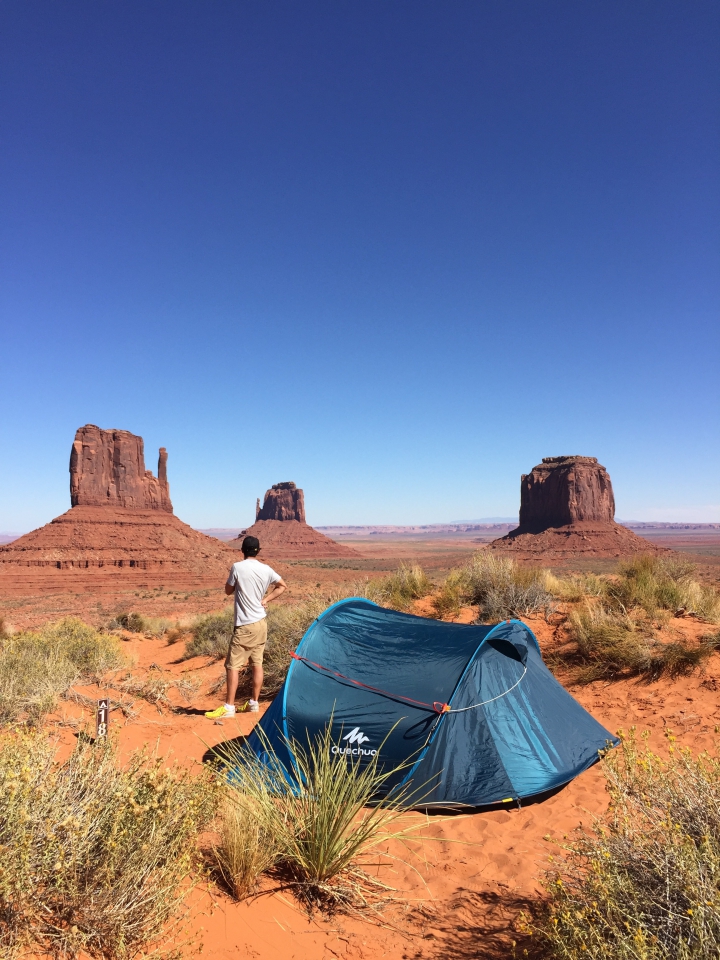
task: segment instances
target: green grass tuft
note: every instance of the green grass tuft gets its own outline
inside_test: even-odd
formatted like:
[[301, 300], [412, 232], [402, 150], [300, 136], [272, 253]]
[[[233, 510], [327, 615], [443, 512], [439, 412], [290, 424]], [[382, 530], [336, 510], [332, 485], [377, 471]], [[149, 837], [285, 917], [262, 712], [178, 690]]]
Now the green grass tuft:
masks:
[[576, 682], [587, 683], [602, 679], [612, 680], [624, 677], [642, 676], [648, 679], [655, 679], [663, 675], [676, 676], [688, 674], [703, 665], [714, 651], [713, 644], [704, 642], [692, 645], [682, 641], [663, 642], [658, 637], [650, 621], [608, 608], [601, 604], [593, 603], [571, 612], [567, 624], [571, 648], [557, 653], [550, 659], [554, 667], [563, 664], [572, 668]]
[[432, 592], [434, 588], [421, 566], [417, 564], [401, 564], [395, 572], [386, 577], [372, 579], [365, 584], [362, 594], [382, 606], [403, 611], [408, 609], [415, 600], [426, 596]]
[[[292, 887], [299, 899], [311, 909], [316, 906], [331, 911], [339, 907], [376, 908], [390, 889], [366, 869], [384, 859], [378, 848], [392, 838], [402, 837], [404, 832], [390, 829], [401, 814], [408, 795], [399, 792], [378, 802], [377, 795], [398, 770], [380, 770], [377, 755], [364, 764], [361, 759], [332, 754], [332, 731], [330, 725], [310, 743], [291, 742], [299, 784], [291, 784], [269, 743], [264, 743], [268, 757], [275, 757], [275, 764], [262, 764], [252, 752], [231, 742], [218, 749], [222, 768], [232, 771], [227, 781], [231, 805], [225, 808], [226, 821], [217, 853], [221, 871], [234, 891], [253, 891], [263, 872]], [[236, 864], [236, 875], [231, 872], [231, 864]]]
[[659, 611], [675, 611], [691, 612], [714, 623], [720, 619], [720, 594], [711, 587], [702, 585], [693, 578], [694, 564], [681, 559], [659, 557], [651, 555], [640, 555], [620, 564], [618, 578], [608, 583], [605, 590], [607, 601], [612, 607], [627, 612], [640, 608], [650, 617], [656, 617]]

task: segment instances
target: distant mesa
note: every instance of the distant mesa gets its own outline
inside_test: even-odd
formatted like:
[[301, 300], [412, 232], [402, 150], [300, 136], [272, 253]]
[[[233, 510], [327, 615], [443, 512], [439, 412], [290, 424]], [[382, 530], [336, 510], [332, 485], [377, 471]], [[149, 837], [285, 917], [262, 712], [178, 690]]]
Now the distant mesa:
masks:
[[257, 537], [261, 545], [261, 556], [270, 559], [321, 558], [360, 557], [358, 551], [338, 543], [307, 524], [305, 518], [304, 493], [293, 481], [275, 484], [266, 492], [262, 507], [258, 498], [256, 506], [256, 522], [246, 530], [241, 531], [236, 539], [228, 544], [238, 550], [246, 534]]
[[528, 474], [521, 477], [521, 495], [519, 525], [504, 537], [492, 542], [489, 548], [527, 559], [569, 559], [583, 554], [600, 557], [615, 557], [642, 552], [664, 552], [666, 551], [614, 521], [615, 503], [611, 480], [607, 471], [594, 457], [576, 456], [547, 457]]
[[159, 448], [158, 478], [145, 468], [143, 439], [125, 430], [104, 430], [89, 424], [77, 430], [70, 454], [70, 483], [71, 509], [48, 524], [0, 548], [0, 567], [14, 566], [88, 569], [107, 567], [178, 570], [196, 575], [224, 576], [236, 556], [226, 545], [193, 529], [174, 516], [167, 477], [167, 450]]

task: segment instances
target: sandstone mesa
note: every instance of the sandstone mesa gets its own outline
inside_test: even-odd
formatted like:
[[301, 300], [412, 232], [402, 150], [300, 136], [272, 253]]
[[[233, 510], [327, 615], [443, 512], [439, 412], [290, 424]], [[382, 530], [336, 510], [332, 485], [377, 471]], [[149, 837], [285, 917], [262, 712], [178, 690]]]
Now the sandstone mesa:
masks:
[[521, 476], [521, 501], [518, 527], [489, 545], [491, 549], [509, 553], [521, 559], [551, 559], [562, 560], [584, 555], [591, 557], [618, 557], [644, 552], [657, 553], [666, 551], [614, 521], [615, 501], [609, 474], [596, 458], [583, 456], [546, 457], [529, 474]]

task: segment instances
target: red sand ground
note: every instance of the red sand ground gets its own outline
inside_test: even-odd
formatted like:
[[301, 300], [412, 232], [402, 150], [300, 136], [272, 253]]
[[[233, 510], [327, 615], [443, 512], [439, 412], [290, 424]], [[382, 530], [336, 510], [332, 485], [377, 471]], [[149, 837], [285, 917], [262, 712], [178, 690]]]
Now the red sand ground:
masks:
[[[225, 960], [238, 954], [266, 960], [397, 957], [443, 960], [465, 957], [507, 957], [510, 953], [509, 921], [539, 892], [538, 877], [554, 850], [549, 838], [556, 840], [606, 810], [607, 800], [602, 772], [595, 766], [549, 800], [517, 809], [426, 820], [416, 812], [406, 815], [406, 824], [420, 824], [424, 840], [414, 843], [415, 857], [398, 849], [394, 850], [407, 861], [380, 875], [400, 890], [408, 905], [388, 911], [386, 929], [348, 916], [309, 919], [289, 894], [269, 893], [239, 905], [214, 886], [204, 886], [191, 893], [190, 928], [204, 943], [203, 956]], [[712, 746], [720, 719], [720, 657], [714, 657], [705, 673], [672, 681], [597, 683], [571, 691], [586, 708], [612, 731], [633, 726], [651, 731], [651, 742], [660, 747], [664, 731], [669, 728], [695, 751]], [[126, 720], [117, 709], [110, 720], [119, 737], [123, 756], [145, 743], [156, 744], [160, 753], [188, 765], [199, 764], [207, 748], [251, 730], [256, 718], [245, 714], [221, 725], [205, 719], [202, 712], [220, 701], [201, 692], [190, 705], [173, 693], [177, 714], [127, 696], [138, 716]], [[127, 650], [137, 661], [134, 673], [169, 677], [196, 676], [206, 683], [222, 674], [222, 666], [202, 659], [178, 663], [181, 646], [128, 635]], [[74, 723], [83, 716], [82, 708], [65, 702], [55, 720], [64, 751], [72, 748]], [[527, 619], [546, 653], [557, 643], [556, 627], [539, 618]], [[710, 629], [694, 620], [674, 620], [672, 629], [685, 637], [696, 637]], [[105, 692], [95, 687], [81, 691], [94, 698]], [[425, 612], [427, 604], [419, 603], [417, 613]], [[469, 620], [473, 612], [466, 610], [462, 619]]]
[[[595, 766], [550, 799], [524, 808], [426, 820], [417, 813], [406, 814], [406, 823], [422, 825], [415, 857], [396, 849], [405, 860], [382, 876], [400, 890], [407, 904], [388, 911], [384, 927], [348, 916], [309, 919], [289, 894], [267, 893], [240, 905], [215, 886], [204, 885], [191, 892], [189, 925], [210, 960], [227, 960], [240, 954], [263, 960], [319, 960], [390, 957], [417, 960], [464, 960], [511, 956], [509, 923], [539, 892], [538, 878], [554, 849], [547, 837], [557, 840], [605, 810], [607, 799], [602, 772]], [[129, 569], [79, 571], [18, 568], [0, 571], [0, 614], [20, 628], [71, 612], [97, 623], [119, 607], [186, 621], [198, 611], [218, 609], [226, 603], [218, 577], [171, 576]], [[197, 765], [208, 747], [250, 730], [255, 718], [247, 714], [219, 725], [205, 719], [203, 712], [221, 701], [207, 687], [223, 673], [221, 664], [200, 659], [179, 663], [180, 646], [127, 634], [126, 649], [136, 660], [135, 675], [199, 678], [202, 686], [191, 704], [171, 690], [176, 712], [124, 695], [130, 717], [117, 710], [110, 716], [124, 756], [147, 741], [182, 764]], [[611, 731], [634, 725], [651, 731], [651, 744], [661, 747], [668, 728], [695, 751], [712, 747], [720, 724], [720, 656], [714, 656], [705, 672], [671, 681], [600, 683], [572, 689], [574, 696]], [[453, 541], [411, 544], [375, 541], [371, 544], [353, 542], [360, 559], [276, 564], [290, 585], [291, 599], [395, 567], [399, 559], [421, 562], [436, 577], [468, 556], [477, 544]], [[59, 738], [62, 752], [71, 749], [78, 726], [90, 716], [81, 706], [64, 701], [50, 728]], [[555, 624], [528, 618], [546, 654], [562, 639]], [[674, 619], [670, 628], [679, 635], [695, 639], [712, 628], [691, 619]], [[702, 573], [710, 581], [720, 573], [717, 554], [705, 553]], [[81, 691], [94, 699], [105, 691], [94, 686]], [[421, 602], [415, 612], [428, 614], [428, 602]], [[197, 956], [198, 945], [187, 950], [187, 956]]]

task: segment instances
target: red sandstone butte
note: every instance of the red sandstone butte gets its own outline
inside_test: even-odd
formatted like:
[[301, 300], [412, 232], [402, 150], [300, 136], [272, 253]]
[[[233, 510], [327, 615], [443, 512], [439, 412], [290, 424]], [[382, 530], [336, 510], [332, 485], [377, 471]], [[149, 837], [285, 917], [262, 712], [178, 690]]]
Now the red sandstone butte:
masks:
[[157, 479], [145, 468], [142, 438], [123, 430], [103, 430], [91, 424], [77, 430], [70, 457], [70, 479], [71, 509], [48, 524], [0, 548], [0, 568], [27, 567], [66, 569], [111, 568], [126, 567], [147, 570], [176, 570], [200, 576], [225, 576], [229, 567], [237, 558], [235, 552], [219, 541], [194, 530], [174, 516], [167, 478], [167, 451], [160, 449]]
[[260, 542], [263, 558], [274, 559], [360, 557], [359, 553], [351, 548], [336, 542], [308, 525], [305, 520], [304, 492], [292, 482], [284, 482], [273, 485], [266, 493], [262, 508], [258, 499], [256, 509], [256, 522], [228, 544], [236, 549], [240, 547], [245, 535], [256, 536]]
[[77, 430], [70, 455], [70, 490], [72, 506], [112, 506], [144, 510], [161, 510], [172, 513], [167, 476], [167, 451], [160, 447], [157, 478], [145, 468], [143, 439], [125, 430], [103, 430], [94, 425], [89, 424]]
[[611, 481], [606, 469], [594, 457], [574, 456], [547, 457], [528, 474], [521, 477], [521, 501], [518, 527], [490, 544], [490, 549], [511, 553], [521, 559], [536, 560], [542, 557], [561, 560], [583, 555], [602, 557], [616, 557], [643, 552], [657, 553], [666, 551], [614, 521], [615, 504]]
[[306, 522], [303, 490], [297, 488], [295, 482], [282, 482], [274, 485], [266, 492], [262, 508], [258, 498], [256, 510], [256, 521], [260, 520], [264, 521], [271, 520], [284, 521], [295, 520], [301, 523]]

